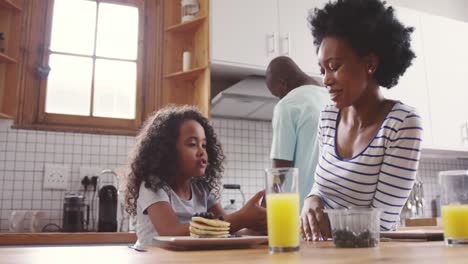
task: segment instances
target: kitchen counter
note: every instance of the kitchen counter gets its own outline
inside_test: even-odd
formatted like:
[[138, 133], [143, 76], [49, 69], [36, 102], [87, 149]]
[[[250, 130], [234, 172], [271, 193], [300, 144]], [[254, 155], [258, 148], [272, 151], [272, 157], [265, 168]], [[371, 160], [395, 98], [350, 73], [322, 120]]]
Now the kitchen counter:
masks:
[[336, 249], [332, 241], [326, 242], [303, 242], [300, 251], [295, 253], [269, 254], [266, 244], [250, 249], [193, 251], [173, 251], [155, 247], [148, 247], [148, 252], [138, 252], [123, 245], [103, 246], [66, 246], [54, 247], [50, 246], [30, 247], [0, 247], [0, 260], [1, 264], [17, 263], [110, 263], [114, 264], [125, 263], [153, 264], [158, 263], [192, 263], [196, 264], [217, 263], [293, 263], [357, 263], [361, 264], [380, 263], [402, 264], [411, 263], [423, 263], [427, 264], [436, 263], [467, 263], [468, 255], [468, 247], [446, 247], [443, 242], [382, 242], [378, 248], [353, 249]]
[[0, 245], [46, 245], [69, 244], [101, 244], [124, 243], [133, 243], [137, 240], [136, 233], [112, 232], [85, 232], [83, 233], [0, 233]]

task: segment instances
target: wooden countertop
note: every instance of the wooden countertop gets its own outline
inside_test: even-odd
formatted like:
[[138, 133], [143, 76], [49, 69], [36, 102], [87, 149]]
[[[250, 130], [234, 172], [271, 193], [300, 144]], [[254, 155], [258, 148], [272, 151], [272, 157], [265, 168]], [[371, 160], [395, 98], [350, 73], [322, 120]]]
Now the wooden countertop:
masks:
[[0, 245], [43, 245], [72, 244], [101, 244], [124, 243], [133, 243], [137, 240], [136, 233], [110, 232], [86, 232], [84, 233], [0, 233]]
[[173, 251], [155, 247], [149, 247], [147, 252], [138, 252], [123, 245], [87, 246], [70, 246], [10, 247], [0, 247], [0, 262], [4, 264], [15, 263], [63, 263], [70, 264], [75, 263], [79, 264], [88, 263], [137, 263], [141, 264], [168, 263], [192, 263], [196, 264], [217, 263], [289, 263], [356, 263], [360, 264], [389, 263], [393, 264], [414, 263], [436, 264], [443, 263], [467, 263], [468, 255], [468, 247], [446, 247], [443, 242], [382, 242], [378, 248], [354, 249], [336, 249], [332, 242], [304, 242], [299, 252], [291, 253], [269, 254], [266, 244], [250, 249], [220, 250], [190, 251]]
[[[136, 233], [112, 232], [94, 232], [72, 233], [61, 233], [0, 233], [0, 246], [5, 245], [55, 245], [86, 244], [98, 244], [133, 243], [137, 240]], [[426, 227], [401, 227], [400, 230], [425, 229], [441, 229], [439, 227], [424, 226]]]

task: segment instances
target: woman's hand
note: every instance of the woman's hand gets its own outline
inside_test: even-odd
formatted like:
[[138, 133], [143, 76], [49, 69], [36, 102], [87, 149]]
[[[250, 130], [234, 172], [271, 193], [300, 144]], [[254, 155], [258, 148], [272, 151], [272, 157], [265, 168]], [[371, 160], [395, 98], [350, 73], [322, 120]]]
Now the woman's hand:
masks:
[[331, 235], [329, 223], [328, 216], [324, 214], [323, 210], [324, 208], [323, 203], [320, 197], [316, 196], [311, 196], [305, 199], [300, 218], [301, 222], [301, 234], [304, 240], [309, 241], [313, 239], [317, 242], [321, 236], [323, 240], [327, 240]]
[[239, 211], [245, 218], [246, 227], [261, 233], [266, 234], [267, 232], [266, 209], [260, 206], [259, 202], [264, 195], [265, 195], [265, 191], [263, 190], [254, 195]]

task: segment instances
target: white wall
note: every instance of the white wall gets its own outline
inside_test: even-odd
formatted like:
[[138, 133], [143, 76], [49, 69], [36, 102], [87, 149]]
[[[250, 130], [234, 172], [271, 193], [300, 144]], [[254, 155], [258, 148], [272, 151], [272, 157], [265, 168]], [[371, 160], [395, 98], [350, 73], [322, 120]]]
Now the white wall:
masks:
[[[28, 211], [37, 210], [44, 211], [46, 215], [46, 223], [54, 223], [61, 227], [63, 202], [65, 190], [49, 190], [43, 189], [44, 163], [71, 165], [71, 180], [67, 191], [75, 191], [82, 190], [79, 171], [82, 166], [88, 167], [109, 168], [117, 171], [125, 166], [128, 152], [134, 144], [135, 138], [130, 136], [97, 135], [74, 133], [12, 129], [10, 120], [0, 119], [0, 232], [8, 232], [10, 214], [16, 210], [23, 210]], [[270, 165], [269, 152], [271, 137], [271, 122], [261, 122], [225, 119], [212, 119], [213, 125], [223, 146], [226, 159], [223, 183], [240, 183], [247, 199], [264, 187], [263, 169]], [[229, 199], [236, 199], [236, 203], [241, 203], [241, 197], [239, 191], [224, 191], [223, 196], [223, 206], [227, 203]], [[27, 231], [29, 220], [27, 215], [22, 230]], [[87, 192], [88, 202], [93, 193]]]
[[[84, 166], [95, 166], [103, 168], [118, 168], [124, 166], [128, 151], [134, 145], [134, 137], [122, 136], [94, 135], [76, 133], [50, 132], [27, 130], [11, 129], [11, 121], [0, 119], [0, 232], [8, 232], [9, 218], [13, 210], [40, 210], [46, 213], [46, 221], [61, 226], [64, 191], [60, 190], [44, 190], [42, 187], [44, 163], [70, 164], [72, 168], [72, 179], [68, 190], [80, 190], [80, 184], [79, 167]], [[271, 122], [238, 120], [215, 118], [211, 121], [222, 144], [226, 157], [225, 172], [222, 183], [240, 183], [247, 199], [264, 187], [264, 180], [263, 169], [270, 166], [269, 152], [271, 143]], [[425, 215], [430, 217], [430, 202], [439, 192], [436, 177], [439, 170], [468, 169], [468, 160], [422, 159], [418, 173], [424, 182], [424, 186], [426, 202]], [[236, 199], [236, 203], [240, 203], [242, 199], [239, 192], [226, 190], [222, 195], [222, 202], [224, 206], [230, 199]]]

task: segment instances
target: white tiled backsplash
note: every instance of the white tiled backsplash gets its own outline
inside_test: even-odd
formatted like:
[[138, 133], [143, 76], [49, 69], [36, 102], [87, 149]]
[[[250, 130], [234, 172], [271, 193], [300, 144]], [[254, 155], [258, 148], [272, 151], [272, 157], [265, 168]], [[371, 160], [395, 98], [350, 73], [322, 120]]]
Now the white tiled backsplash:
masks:
[[[43, 190], [44, 163], [66, 164], [71, 166], [71, 179], [69, 190], [82, 190], [79, 172], [81, 166], [117, 169], [125, 166], [127, 154], [134, 143], [134, 137], [126, 136], [93, 135], [89, 134], [39, 131], [11, 129], [11, 121], [0, 119], [0, 232], [8, 232], [10, 214], [15, 210], [40, 210], [45, 212], [47, 216], [46, 222], [55, 223], [61, 227], [64, 190]], [[223, 183], [231, 183], [240, 184], [247, 199], [264, 187], [263, 169], [270, 166], [269, 153], [271, 138], [271, 126], [269, 122], [223, 119], [216, 118], [211, 121], [222, 144], [226, 156], [225, 171]], [[438, 194], [436, 178], [437, 172], [441, 170], [468, 169], [468, 160], [450, 160], [432, 159], [422, 160], [419, 170], [419, 175], [423, 178], [426, 201], [425, 214], [430, 215], [430, 201]], [[242, 200], [239, 191], [226, 190], [222, 194], [222, 204], [225, 205], [229, 199], [235, 199], [239, 207]]]

